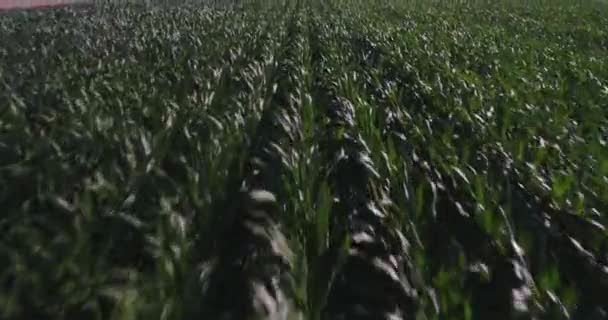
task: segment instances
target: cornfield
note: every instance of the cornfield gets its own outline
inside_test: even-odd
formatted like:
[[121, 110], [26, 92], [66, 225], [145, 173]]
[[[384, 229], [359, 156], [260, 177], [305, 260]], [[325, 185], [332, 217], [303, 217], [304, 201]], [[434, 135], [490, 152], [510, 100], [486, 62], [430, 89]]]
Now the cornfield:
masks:
[[608, 320], [608, 5], [598, 1], [325, 1], [143, 1], [119, 4], [97, 0], [94, 5], [0, 12], [0, 319], [222, 319], [317, 320], [384, 319], [553, 319]]

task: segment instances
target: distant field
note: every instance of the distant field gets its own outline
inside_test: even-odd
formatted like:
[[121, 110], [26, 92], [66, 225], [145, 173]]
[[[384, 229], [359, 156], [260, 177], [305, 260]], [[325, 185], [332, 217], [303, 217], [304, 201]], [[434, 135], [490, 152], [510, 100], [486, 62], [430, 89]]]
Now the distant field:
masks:
[[91, 2], [86, 0], [0, 0], [0, 10], [5, 9], [28, 8], [32, 8], [52, 6], [59, 6], [69, 4]]

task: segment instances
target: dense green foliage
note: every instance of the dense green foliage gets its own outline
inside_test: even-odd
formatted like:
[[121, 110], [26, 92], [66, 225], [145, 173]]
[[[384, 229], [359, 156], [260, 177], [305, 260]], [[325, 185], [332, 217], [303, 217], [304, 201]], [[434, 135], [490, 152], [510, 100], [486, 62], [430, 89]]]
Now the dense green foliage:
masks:
[[1, 319], [471, 319], [608, 319], [608, 14], [605, 6], [551, 5], [422, 5], [420, 1], [373, 4], [367, 1], [283, 2], [249, 2], [227, 9], [196, 7], [91, 7], [23, 12], [0, 16], [0, 306]]

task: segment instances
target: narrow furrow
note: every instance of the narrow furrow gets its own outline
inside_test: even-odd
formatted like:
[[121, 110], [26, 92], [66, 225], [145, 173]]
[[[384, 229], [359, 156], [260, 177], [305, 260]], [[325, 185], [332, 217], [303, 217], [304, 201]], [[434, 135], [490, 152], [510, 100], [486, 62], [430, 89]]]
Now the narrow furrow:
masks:
[[359, 134], [355, 122], [355, 108], [347, 98], [341, 96], [343, 89], [338, 78], [346, 68], [344, 62], [336, 58], [335, 30], [327, 29], [329, 25], [320, 21], [334, 21], [341, 18], [326, 12], [324, 17], [316, 17], [313, 26], [311, 43], [313, 55], [319, 58], [315, 67], [316, 106], [323, 109], [325, 129], [321, 150], [325, 157], [324, 173], [334, 198], [331, 210], [331, 240], [328, 255], [333, 263], [327, 299], [322, 315], [322, 319], [411, 319], [415, 316], [417, 294], [407, 277], [405, 267], [409, 264], [408, 243], [401, 233], [389, 211], [390, 201], [370, 157], [369, 149]]
[[390, 202], [380, 183], [380, 178], [370, 158], [369, 149], [360, 136], [354, 132], [354, 107], [347, 99], [336, 97], [327, 108], [327, 141], [324, 150], [328, 156], [327, 177], [336, 199], [332, 210], [334, 225], [332, 230], [335, 241], [345, 241], [343, 256], [338, 260], [339, 266], [329, 292], [325, 315], [327, 319], [412, 319], [416, 308], [415, 301], [417, 294], [407, 279], [404, 266], [409, 263], [407, 253], [409, 244], [397, 228], [393, 225], [387, 208]]
[[292, 148], [302, 139], [301, 98], [296, 94], [303, 85], [302, 64], [305, 44], [301, 11], [296, 8], [290, 15], [284, 44], [278, 56], [277, 66], [274, 71], [272, 92], [266, 102], [261, 119], [255, 130], [254, 137], [245, 156], [246, 161], [240, 171], [240, 183], [237, 190], [233, 190], [232, 203], [227, 205], [228, 212], [221, 218], [228, 221], [221, 237], [222, 241], [217, 251], [218, 257], [208, 278], [203, 314], [204, 318], [215, 319], [299, 319], [301, 311], [295, 300], [294, 265], [295, 258], [283, 230], [282, 221], [285, 215], [284, 194], [281, 189], [283, 177], [293, 164], [294, 159], [299, 151]]

